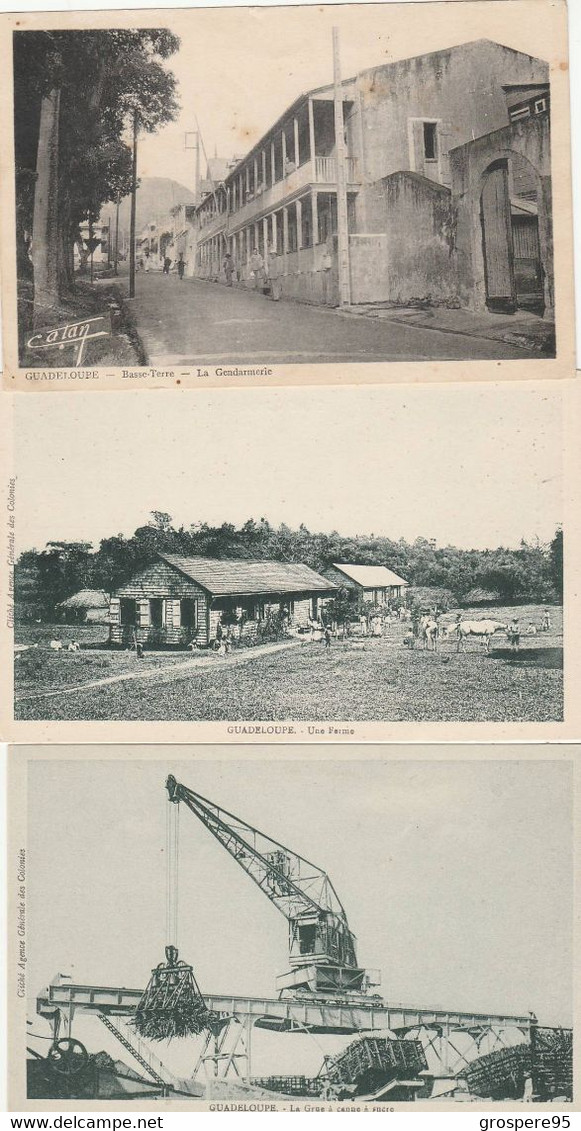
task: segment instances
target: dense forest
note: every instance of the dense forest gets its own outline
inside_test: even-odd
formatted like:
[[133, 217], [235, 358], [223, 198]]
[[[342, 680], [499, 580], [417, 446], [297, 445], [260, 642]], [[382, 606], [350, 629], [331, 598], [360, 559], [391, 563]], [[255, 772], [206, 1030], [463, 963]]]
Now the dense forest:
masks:
[[347, 536], [336, 533], [312, 533], [302, 524], [296, 531], [283, 524], [276, 528], [263, 518], [257, 521], [251, 518], [238, 528], [227, 523], [215, 528], [203, 522], [175, 529], [170, 515], [153, 511], [149, 522], [128, 538], [120, 534], [102, 540], [97, 551], [88, 543], [49, 542], [43, 551], [32, 550], [22, 553], [15, 567], [16, 615], [21, 619], [51, 619], [57, 604], [82, 588], [101, 589], [108, 593], [154, 560], [158, 551], [193, 556], [224, 558], [268, 559], [302, 562], [319, 571], [333, 562], [386, 565], [418, 588], [437, 588], [441, 604], [497, 600], [506, 602], [561, 600], [563, 585], [563, 534], [559, 529], [549, 544], [521, 542], [519, 549], [467, 550], [450, 546], [440, 547], [421, 537], [410, 543], [377, 535]]

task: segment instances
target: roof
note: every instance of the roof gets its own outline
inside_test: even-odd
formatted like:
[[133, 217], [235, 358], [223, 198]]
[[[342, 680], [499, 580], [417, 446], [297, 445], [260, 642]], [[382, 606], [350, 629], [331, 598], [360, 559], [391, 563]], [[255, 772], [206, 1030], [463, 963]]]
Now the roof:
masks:
[[502, 89], [504, 90], [509, 109], [520, 104], [550, 93], [550, 86], [548, 82], [542, 83], [530, 83], [526, 85], [520, 84], [505, 84]]
[[389, 586], [408, 585], [407, 581], [385, 566], [377, 565], [364, 565], [337, 563], [333, 563], [334, 568], [340, 571], [347, 577], [364, 588], [379, 588]]
[[72, 595], [60, 603], [58, 607], [67, 608], [109, 608], [109, 598], [103, 590], [94, 590], [84, 589]]
[[209, 181], [218, 182], [224, 180], [232, 164], [232, 160], [227, 158], [214, 157], [207, 160], [207, 175], [206, 179]]
[[213, 596], [237, 595], [246, 596], [272, 593], [329, 592], [338, 587], [303, 563], [284, 563], [276, 561], [239, 559], [233, 560], [186, 557], [170, 554], [160, 554], [159, 557], [199, 585]]
[[[396, 59], [364, 69], [342, 81], [343, 97], [348, 99], [356, 83], [380, 70], [385, 71], [392, 69], [395, 73], [398, 68], [420, 60], [435, 59], [439, 56], [477, 50], [490, 45], [513, 55], [531, 59], [545, 67], [548, 75], [548, 64], [543, 60], [485, 37], [414, 56]], [[248, 161], [252, 154], [263, 147], [265, 140], [276, 130], [283, 120], [291, 115], [302, 102], [317, 95], [329, 94], [332, 100], [334, 90], [333, 83], [328, 83], [302, 92], [294, 100], [250, 149], [244, 156], [233, 158], [232, 163], [222, 179], [228, 181], [239, 173], [241, 166]]]

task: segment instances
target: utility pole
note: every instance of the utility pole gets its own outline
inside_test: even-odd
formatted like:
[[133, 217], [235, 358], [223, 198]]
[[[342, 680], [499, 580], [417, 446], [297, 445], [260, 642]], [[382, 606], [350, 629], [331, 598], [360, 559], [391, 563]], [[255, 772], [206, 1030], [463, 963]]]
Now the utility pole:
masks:
[[341, 77], [339, 43], [339, 29], [334, 26], [333, 31], [334, 110], [335, 141], [336, 153], [337, 181], [338, 264], [339, 298], [340, 306], [348, 306], [351, 302], [351, 290], [347, 198], [346, 151], [345, 146], [343, 108], [343, 94], [341, 84]]
[[133, 119], [133, 147], [132, 170], [132, 181], [130, 227], [129, 270], [129, 298], [135, 297], [135, 262], [136, 220], [137, 164], [137, 141], [138, 119], [137, 110], [134, 110]]
[[[200, 156], [200, 133], [199, 126], [196, 118], [196, 130], [185, 133], [185, 148], [190, 150], [194, 148], [195, 154], [195, 170], [194, 191], [195, 203], [197, 206], [200, 202], [200, 185], [201, 179]], [[193, 146], [188, 140], [193, 137]]]
[[200, 203], [200, 178], [201, 180], [200, 171], [200, 134], [199, 129], [196, 132], [195, 155], [195, 201], [196, 205]]
[[120, 195], [117, 191], [116, 202], [115, 225], [114, 261], [114, 275], [118, 276], [119, 245], [119, 223], [120, 201]]

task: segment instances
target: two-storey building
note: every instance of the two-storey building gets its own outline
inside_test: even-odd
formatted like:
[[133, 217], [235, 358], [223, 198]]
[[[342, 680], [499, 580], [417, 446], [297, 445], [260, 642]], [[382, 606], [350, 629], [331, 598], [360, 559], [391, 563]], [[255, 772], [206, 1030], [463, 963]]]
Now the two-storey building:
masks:
[[[425, 298], [483, 308], [487, 296], [459, 279], [456, 240], [456, 209], [453, 150], [508, 127], [514, 122], [514, 90], [548, 90], [548, 64], [492, 41], [480, 40], [367, 70], [341, 84], [345, 147], [351, 303], [382, 302], [402, 303]], [[254, 247], [261, 254], [276, 295], [335, 305], [338, 300], [337, 243], [337, 165], [333, 87], [329, 84], [299, 97], [206, 197], [196, 211], [196, 274], [205, 278], [221, 278], [226, 251], [232, 255], [241, 281], [252, 285], [250, 258]], [[504, 156], [515, 199], [527, 159], [505, 151]], [[542, 272], [552, 274], [549, 240], [541, 251], [545, 256]]]

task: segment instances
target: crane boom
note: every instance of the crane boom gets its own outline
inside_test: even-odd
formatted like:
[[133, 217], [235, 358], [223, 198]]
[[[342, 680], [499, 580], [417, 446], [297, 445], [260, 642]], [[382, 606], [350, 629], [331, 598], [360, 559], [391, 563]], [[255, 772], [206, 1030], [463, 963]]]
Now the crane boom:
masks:
[[309, 988], [317, 992], [355, 990], [361, 992], [366, 973], [357, 966], [354, 936], [349, 928], [346, 914], [333, 885], [325, 871], [274, 839], [261, 832], [245, 821], [179, 783], [171, 774], [165, 782], [170, 802], [177, 804], [182, 802], [209, 830], [285, 917], [289, 924], [289, 941], [291, 973], [279, 980], [280, 989], [294, 991]]

